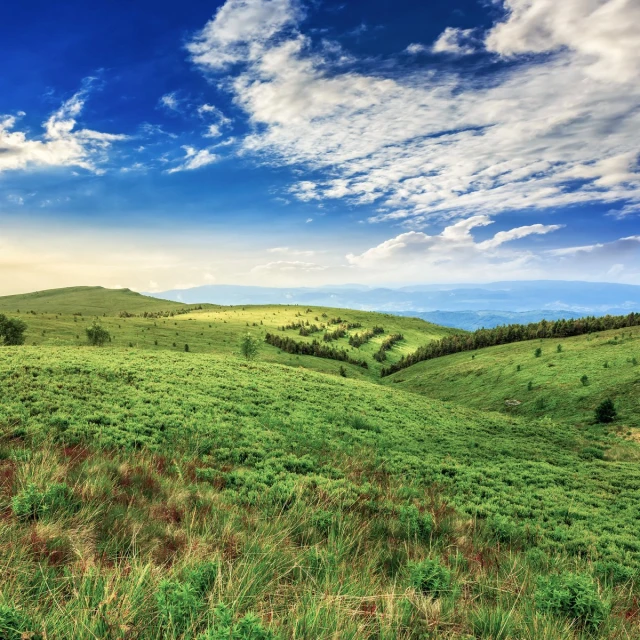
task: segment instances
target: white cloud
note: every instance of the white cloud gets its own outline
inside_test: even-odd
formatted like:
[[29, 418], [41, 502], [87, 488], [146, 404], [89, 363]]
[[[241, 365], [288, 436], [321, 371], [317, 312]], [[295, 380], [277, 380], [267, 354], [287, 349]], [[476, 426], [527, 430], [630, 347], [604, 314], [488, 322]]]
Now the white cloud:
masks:
[[209, 124], [207, 130], [204, 136], [213, 138], [222, 136], [222, 130], [230, 125], [231, 121], [220, 109], [213, 105], [207, 104], [202, 104], [197, 110], [199, 115], [204, 118], [212, 119], [213, 123]]
[[44, 133], [41, 137], [30, 137], [27, 132], [15, 130], [19, 118], [23, 116], [22, 112], [16, 116], [0, 116], [0, 172], [8, 170], [22, 170], [32, 168], [73, 166], [100, 173], [99, 164], [106, 159], [105, 152], [112, 143], [127, 139], [125, 135], [105, 133], [86, 129], [76, 130], [76, 119], [82, 111], [86, 97], [86, 91], [80, 91], [68, 100], [43, 123]]
[[176, 92], [172, 92], [166, 94], [161, 97], [159, 101], [159, 105], [171, 111], [179, 112], [182, 110], [181, 103], [182, 102], [178, 97]]
[[311, 250], [301, 250], [293, 249], [289, 247], [274, 247], [267, 250], [269, 253], [286, 254], [292, 256], [313, 256], [318, 252]]
[[502, 0], [508, 13], [507, 19], [497, 24], [489, 33], [486, 40], [487, 49], [506, 56], [530, 53], [546, 53], [566, 48], [577, 56], [587, 72], [605, 81], [637, 82], [640, 65], [640, 48], [638, 44], [638, 25], [640, 21], [640, 3], [634, 0]]
[[439, 235], [431, 236], [423, 232], [411, 231], [403, 233], [372, 248], [359, 255], [348, 254], [347, 260], [352, 264], [364, 267], [382, 267], [389, 263], [403, 264], [407, 261], [418, 261], [426, 265], [432, 262], [453, 261], [458, 262], [467, 261], [482, 254], [497, 257], [496, 250], [505, 243], [535, 234], [546, 234], [561, 228], [557, 225], [543, 225], [539, 224], [515, 228], [508, 231], [499, 232], [490, 239], [477, 243], [471, 234], [472, 229], [489, 225], [494, 222], [487, 216], [479, 215], [455, 223], [445, 228]]
[[433, 53], [441, 53], [453, 55], [469, 55], [475, 53], [477, 49], [475, 42], [474, 29], [464, 29], [447, 27], [434, 43], [431, 49]]
[[223, 6], [219, 8], [215, 16], [188, 46], [195, 62], [212, 69], [221, 69], [252, 56], [254, 44], [258, 46], [267, 42], [285, 27], [298, 21], [302, 15], [300, 4], [295, 0], [227, 0]]
[[[431, 219], [593, 203], [640, 204], [640, 173], [634, 159], [640, 144], [640, 67], [637, 63], [639, 47], [631, 51], [627, 34], [638, 22], [636, 5], [620, 0], [569, 0], [559, 3], [548, 0], [508, 0], [504, 19], [488, 34], [487, 47], [503, 56], [545, 50], [554, 55], [517, 58], [516, 64], [490, 66], [480, 79], [451, 72], [371, 68], [370, 72], [341, 67], [297, 30], [301, 13], [297, 2], [281, 0], [229, 0], [190, 47], [195, 60], [205, 68], [217, 72], [232, 62], [241, 63], [226, 80], [238, 105], [245, 110], [255, 130], [243, 141], [244, 152], [257, 154], [266, 162], [302, 166], [314, 171], [314, 180], [302, 179], [291, 191], [303, 201], [338, 199], [379, 207], [372, 220], [421, 224]], [[547, 10], [543, 38], [535, 40], [534, 13]], [[606, 79], [597, 69], [607, 61], [615, 67]], [[514, 31], [523, 28], [523, 45], [516, 52]], [[591, 46], [579, 35], [582, 28], [599, 42]], [[258, 28], [257, 15], [263, 16], [264, 28]], [[601, 6], [594, 14], [585, 8]], [[569, 34], [565, 22], [573, 20]]]
[[406, 47], [405, 52], [410, 55], [417, 55], [428, 52], [430, 50], [425, 45], [418, 43], [412, 43]]
[[183, 171], [199, 169], [200, 168], [213, 163], [219, 160], [219, 156], [210, 152], [208, 149], [201, 149], [199, 150], [191, 146], [183, 146], [185, 153], [185, 160], [179, 165], [167, 170], [167, 173], [174, 173]]
[[259, 265], [251, 269], [251, 273], [268, 272], [302, 272], [323, 271], [327, 269], [327, 267], [314, 263], [299, 261], [274, 261], [263, 265]]

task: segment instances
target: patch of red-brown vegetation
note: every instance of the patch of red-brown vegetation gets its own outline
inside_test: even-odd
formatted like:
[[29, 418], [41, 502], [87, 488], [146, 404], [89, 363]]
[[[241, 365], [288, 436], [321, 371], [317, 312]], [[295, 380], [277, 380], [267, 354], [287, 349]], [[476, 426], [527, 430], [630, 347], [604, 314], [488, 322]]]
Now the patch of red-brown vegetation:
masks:
[[123, 489], [126, 494], [137, 497], [143, 496], [148, 499], [158, 496], [161, 492], [161, 485], [157, 478], [147, 469], [141, 466], [134, 467], [125, 467], [124, 470], [118, 472], [114, 482], [115, 489]]
[[72, 554], [67, 541], [54, 537], [47, 537], [40, 533], [36, 529], [32, 529], [31, 532], [25, 541], [35, 562], [47, 562], [52, 566], [60, 566], [70, 561]]
[[5, 495], [11, 495], [11, 493], [15, 477], [17, 464], [12, 460], [2, 460], [0, 463], [0, 494]]
[[67, 459], [68, 463], [71, 467], [80, 465], [92, 455], [90, 449], [85, 446], [79, 445], [71, 445], [63, 447], [62, 452], [63, 457]]
[[170, 566], [174, 564], [181, 552], [185, 549], [187, 542], [186, 536], [183, 531], [182, 532], [171, 533], [161, 537], [158, 541], [158, 545], [154, 550], [152, 556], [155, 564], [165, 566]]
[[235, 534], [231, 533], [224, 541], [223, 546], [223, 556], [225, 560], [232, 562], [238, 558], [239, 558], [242, 552], [241, 543], [238, 538]]
[[626, 609], [623, 613], [624, 619], [630, 622], [640, 621], [640, 608], [637, 596], [634, 596], [631, 606]]
[[154, 505], [151, 509], [151, 514], [154, 518], [170, 524], [180, 524], [184, 518], [184, 510], [176, 506], [165, 503], [161, 503]]

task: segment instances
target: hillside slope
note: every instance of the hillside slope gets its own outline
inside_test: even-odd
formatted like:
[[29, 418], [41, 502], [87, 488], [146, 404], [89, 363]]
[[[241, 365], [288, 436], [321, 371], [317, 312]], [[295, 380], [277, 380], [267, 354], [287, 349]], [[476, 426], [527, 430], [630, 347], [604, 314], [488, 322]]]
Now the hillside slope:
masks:
[[[619, 418], [616, 424], [621, 430], [640, 427], [640, 326], [562, 339], [533, 340], [455, 354], [416, 364], [382, 380], [397, 388], [483, 410], [504, 411], [517, 415], [538, 418], [545, 416], [575, 424], [586, 425], [592, 422], [594, 409], [604, 398], [611, 397], [619, 408]], [[522, 403], [512, 408], [504, 404], [509, 399]], [[539, 347], [542, 354], [538, 357], [534, 354]]]
[[[237, 623], [238, 639], [268, 638], [267, 625], [282, 638], [375, 638], [580, 638], [584, 629], [609, 638], [632, 638], [638, 630], [629, 580], [638, 575], [640, 552], [637, 537], [638, 464], [592, 459], [591, 450], [617, 446], [634, 458], [639, 447], [607, 433], [588, 439], [574, 427], [473, 411], [381, 386], [269, 364], [255, 364], [205, 354], [75, 348], [4, 347], [0, 368], [2, 390], [0, 466], [0, 548], [10, 550], [3, 564], [2, 613], [26, 632], [43, 631], [55, 638], [216, 638], [202, 629], [223, 629], [227, 616], [212, 605], [223, 601], [237, 619], [252, 610], [258, 616]], [[589, 609], [557, 609], [545, 594], [555, 583], [545, 575], [559, 571], [587, 600]]]
[[[40, 300], [44, 308], [51, 301], [59, 311], [29, 312], [28, 295], [18, 300], [13, 296], [11, 304], [22, 303], [22, 307], [7, 308], [9, 316], [22, 318], [27, 324], [26, 341], [28, 345], [62, 346], [67, 345], [81, 346], [87, 343], [86, 330], [97, 316], [100, 322], [110, 333], [111, 339], [104, 348], [184, 351], [188, 347], [191, 352], [229, 355], [238, 354], [241, 337], [250, 333], [262, 343], [267, 331], [300, 342], [310, 343], [315, 340], [341, 351], [346, 350], [354, 360], [367, 360], [368, 369], [332, 360], [288, 353], [263, 343], [258, 355], [261, 360], [303, 367], [337, 375], [342, 365], [350, 376], [378, 379], [381, 364], [373, 357], [387, 336], [398, 333], [404, 338], [386, 353], [386, 364], [393, 363], [426, 342], [443, 337], [455, 331], [414, 318], [404, 318], [387, 314], [320, 307], [302, 307], [295, 305], [279, 305], [224, 307], [203, 304], [203, 309], [192, 311], [193, 307], [181, 306], [121, 290], [106, 290], [98, 288], [79, 288], [71, 291], [60, 290]], [[350, 347], [349, 337], [377, 326], [385, 330], [358, 348]], [[346, 323], [354, 326], [344, 331], [343, 337], [324, 343], [324, 333], [334, 331]], [[171, 317], [140, 317], [145, 313], [156, 314], [171, 310]], [[302, 324], [307, 330], [318, 329], [305, 336], [299, 335]], [[134, 313], [136, 317], [118, 317], [122, 311]]]
[[0, 312], [10, 313], [23, 312], [66, 314], [71, 315], [75, 313], [86, 315], [113, 316], [123, 311], [132, 313], [153, 312], [184, 308], [182, 303], [145, 296], [128, 289], [109, 289], [97, 287], [74, 287], [46, 290], [28, 293], [0, 297]]

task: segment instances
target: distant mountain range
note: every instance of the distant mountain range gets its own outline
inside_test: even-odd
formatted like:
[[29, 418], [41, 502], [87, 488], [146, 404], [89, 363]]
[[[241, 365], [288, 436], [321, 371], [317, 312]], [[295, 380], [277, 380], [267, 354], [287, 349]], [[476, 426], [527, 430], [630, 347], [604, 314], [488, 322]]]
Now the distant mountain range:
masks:
[[402, 315], [416, 316], [437, 324], [472, 330], [482, 326], [489, 327], [515, 322], [524, 323], [547, 319], [573, 318], [588, 315], [623, 314], [640, 310], [640, 286], [609, 283], [597, 283], [574, 281], [506, 281], [485, 284], [423, 285], [394, 288], [377, 288], [354, 284], [309, 288], [286, 288], [222, 285], [211, 285], [146, 294], [156, 297], [186, 303], [211, 303], [225, 305], [260, 304], [291, 304], [325, 306], [380, 311]]

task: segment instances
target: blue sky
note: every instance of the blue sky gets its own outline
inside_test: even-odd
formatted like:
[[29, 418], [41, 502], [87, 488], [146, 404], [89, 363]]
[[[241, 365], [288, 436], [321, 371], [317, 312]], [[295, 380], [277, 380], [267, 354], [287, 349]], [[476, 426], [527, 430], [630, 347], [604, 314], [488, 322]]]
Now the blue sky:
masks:
[[342, 283], [393, 284], [558, 278], [640, 283], [640, 55], [637, 40], [640, 6], [632, 0], [472, 0], [435, 3], [410, 0], [228, 0], [224, 2], [67, 2], [10, 3], [0, 28], [0, 294], [78, 284], [121, 286], [148, 291], [215, 283], [260, 284], [278, 286]]

